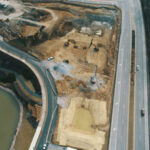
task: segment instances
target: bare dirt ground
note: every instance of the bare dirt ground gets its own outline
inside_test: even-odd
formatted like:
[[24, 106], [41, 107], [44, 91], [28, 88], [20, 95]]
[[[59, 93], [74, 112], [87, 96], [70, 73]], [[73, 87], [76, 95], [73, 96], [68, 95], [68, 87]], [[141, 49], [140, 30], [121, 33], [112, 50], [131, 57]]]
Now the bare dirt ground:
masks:
[[20, 76], [21, 78], [32, 92], [36, 92], [35, 88], [32, 82], [31, 81], [27, 81], [23, 76]]
[[[39, 28], [34, 26], [25, 25], [24, 27], [23, 25], [22, 34], [20, 34], [24, 37], [28, 37], [29, 36], [34, 35], [38, 32]], [[30, 32], [29, 33], [29, 31], [30, 31]]]
[[[117, 50], [116, 46], [118, 42], [119, 25], [120, 11], [116, 17], [117, 18], [111, 26], [107, 20], [103, 25], [99, 23], [103, 20], [91, 19], [86, 25], [83, 18], [88, 14], [92, 15], [92, 9], [84, 9], [84, 12], [81, 8], [73, 6], [71, 9], [78, 10], [79, 16], [73, 14], [65, 10], [61, 11], [55, 10], [54, 7], [58, 8], [57, 4], [53, 5], [47, 6], [46, 7], [53, 10], [58, 17], [54, 28], [51, 27], [50, 41], [49, 39], [33, 47], [33, 49], [37, 50], [39, 54], [41, 53], [42, 59], [46, 59], [49, 57], [53, 57], [56, 59], [46, 64], [55, 75], [55, 81], [59, 95], [58, 103], [62, 106], [59, 109], [59, 116], [57, 122], [57, 126], [54, 133], [53, 140], [54, 143], [86, 150], [98, 150], [107, 149], [108, 138], [111, 113], [111, 109], [113, 94], [117, 56]], [[111, 18], [113, 15], [107, 10], [101, 9], [95, 11], [94, 14], [100, 16], [107, 15]], [[92, 84], [90, 80], [94, 74], [95, 66], [97, 66], [96, 79], [96, 83]], [[77, 21], [76, 27], [74, 27], [73, 20]], [[59, 5], [59, 9], [63, 7]]]
[[[16, 80], [15, 84], [14, 82], [14, 87], [15, 87], [17, 91], [19, 91], [21, 95], [23, 94], [25, 98], [26, 96], [27, 100], [30, 99], [34, 102], [37, 103], [41, 103], [41, 101], [42, 101], [40, 97], [37, 97], [29, 93], [20, 82], [19, 80]], [[31, 83], [31, 82], [24, 81], [26, 82], [24, 83], [28, 85], [26, 86], [31, 90], [35, 90], [32, 84]]]
[[[29, 53], [40, 59], [44, 66], [48, 68], [54, 77], [58, 93], [59, 114], [56, 127], [53, 136], [53, 142], [60, 145], [73, 147], [85, 150], [102, 150], [107, 149], [107, 145], [109, 136], [109, 132], [111, 113], [116, 67], [120, 29], [121, 12], [118, 8], [111, 6], [106, 6], [100, 5], [97, 9], [94, 5], [93, 7], [55, 3], [38, 3], [28, 7], [45, 11], [50, 14], [50, 20], [46, 19], [42, 22], [38, 22], [30, 18], [26, 19], [29, 25], [22, 26], [22, 33], [16, 36], [16, 41], [10, 41], [13, 45], [17, 46], [16, 42], [20, 44], [19, 48], [26, 50]], [[46, 60], [51, 57], [55, 57], [51, 62]], [[22, 21], [25, 21], [21, 15]], [[34, 27], [30, 25], [34, 23]]]
[[19, 132], [17, 136], [16, 141], [14, 148], [16, 150], [27, 150], [29, 147], [35, 132], [35, 130], [31, 125], [26, 118], [26, 112], [24, 109], [23, 116], [22, 124], [19, 131]]
[[64, 145], [68, 145], [82, 149], [93, 150], [98, 149], [102, 149], [103, 145], [105, 142], [105, 131], [103, 127], [107, 122], [108, 121], [107, 114], [106, 105], [107, 105], [105, 101], [101, 101], [92, 99], [85, 99], [82, 97], [74, 97], [76, 98], [72, 98], [69, 107], [66, 109], [60, 109], [59, 123], [58, 125], [57, 134], [58, 134], [54, 140], [59, 142], [59, 144]]

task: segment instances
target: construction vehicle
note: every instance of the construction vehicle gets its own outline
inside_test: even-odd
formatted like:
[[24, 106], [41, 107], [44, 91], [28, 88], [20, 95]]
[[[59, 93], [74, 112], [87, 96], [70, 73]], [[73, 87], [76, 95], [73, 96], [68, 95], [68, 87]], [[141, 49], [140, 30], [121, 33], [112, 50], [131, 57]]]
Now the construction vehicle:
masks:
[[95, 67], [94, 76], [92, 76], [90, 82], [93, 84], [97, 83], [96, 82], [96, 75], [97, 69], [97, 65], [95, 65]]

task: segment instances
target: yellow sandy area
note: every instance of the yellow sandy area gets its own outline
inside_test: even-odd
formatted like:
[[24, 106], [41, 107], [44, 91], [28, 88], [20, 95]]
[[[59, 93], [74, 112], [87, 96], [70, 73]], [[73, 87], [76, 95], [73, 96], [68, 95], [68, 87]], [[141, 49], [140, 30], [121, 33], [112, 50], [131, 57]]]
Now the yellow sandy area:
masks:
[[101, 101], [94, 99], [87, 99], [80, 97], [74, 97], [76, 98], [72, 98], [68, 107], [69, 108], [61, 108], [60, 111], [60, 115], [58, 125], [57, 134], [55, 140], [61, 145], [67, 145], [73, 147], [75, 147], [86, 150], [101, 150], [105, 141], [105, 132], [100, 130], [99, 126], [104, 125], [107, 123], [107, 112], [106, 105], [107, 105], [106, 101]]

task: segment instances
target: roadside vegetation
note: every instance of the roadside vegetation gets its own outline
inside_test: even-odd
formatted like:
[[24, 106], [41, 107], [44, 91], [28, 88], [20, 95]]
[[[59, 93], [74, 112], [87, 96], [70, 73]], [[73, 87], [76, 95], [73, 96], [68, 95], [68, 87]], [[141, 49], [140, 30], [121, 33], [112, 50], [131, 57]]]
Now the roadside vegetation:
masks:
[[0, 71], [0, 82], [8, 83], [7, 82], [12, 83], [17, 80], [16, 79], [16, 78], [14, 74], [12, 73], [6, 73], [2, 71]]

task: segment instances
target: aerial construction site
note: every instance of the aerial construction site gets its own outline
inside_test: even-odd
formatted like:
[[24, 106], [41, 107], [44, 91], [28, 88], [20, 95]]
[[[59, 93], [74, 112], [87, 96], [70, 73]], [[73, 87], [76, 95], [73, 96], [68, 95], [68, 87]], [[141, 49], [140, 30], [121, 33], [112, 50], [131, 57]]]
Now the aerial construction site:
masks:
[[[41, 3], [43, 2], [35, 3], [25, 1], [22, 7], [22, 11], [19, 16], [6, 19], [1, 18], [0, 23], [0, 33], [4, 38], [7, 41], [14, 46], [32, 55], [41, 61], [41, 66], [46, 67], [47, 69], [52, 75], [54, 79], [58, 93], [57, 102], [59, 106], [58, 115], [55, 129], [53, 133], [52, 142], [59, 145], [72, 147], [74, 148], [86, 150], [103, 150], [107, 149], [109, 138], [109, 133], [111, 117], [116, 69], [118, 50], [118, 45], [120, 36], [121, 20], [121, 12], [117, 7], [108, 5], [92, 5], [77, 3], [57, 2]], [[3, 6], [3, 13], [5, 13], [5, 8]], [[10, 9], [10, 15], [12, 10], [14, 9]]]

